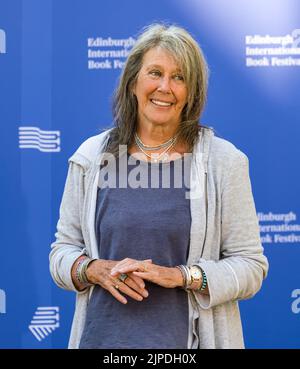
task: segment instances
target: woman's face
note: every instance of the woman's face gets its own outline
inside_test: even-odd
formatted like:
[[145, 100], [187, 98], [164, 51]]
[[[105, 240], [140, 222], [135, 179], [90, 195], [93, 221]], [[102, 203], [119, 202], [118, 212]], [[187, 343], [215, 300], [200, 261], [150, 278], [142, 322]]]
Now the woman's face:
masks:
[[160, 47], [150, 49], [144, 56], [143, 63], [135, 85], [133, 91], [137, 98], [138, 104], [138, 121], [140, 125], [148, 124], [157, 125], [172, 125], [176, 128], [180, 122], [182, 111], [187, 101], [187, 87], [183, 78], [182, 72], [172, 55]]

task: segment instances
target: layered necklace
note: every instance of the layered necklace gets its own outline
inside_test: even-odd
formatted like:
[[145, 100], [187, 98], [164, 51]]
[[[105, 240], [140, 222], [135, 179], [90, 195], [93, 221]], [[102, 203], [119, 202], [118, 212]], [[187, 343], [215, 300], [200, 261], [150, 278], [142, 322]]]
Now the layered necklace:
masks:
[[[139, 136], [135, 132], [134, 139], [135, 137], [135, 142], [138, 147], [145, 155], [151, 159], [156, 163], [160, 161], [161, 160], [167, 160], [168, 158], [167, 152], [173, 147], [177, 139], [177, 135], [176, 135], [172, 137], [167, 141], [161, 144], [153, 146], [150, 146], [143, 143]], [[153, 158], [153, 155], [151, 155], [146, 151], [156, 151], [164, 148], [165, 149], [164, 151], [157, 155]]]

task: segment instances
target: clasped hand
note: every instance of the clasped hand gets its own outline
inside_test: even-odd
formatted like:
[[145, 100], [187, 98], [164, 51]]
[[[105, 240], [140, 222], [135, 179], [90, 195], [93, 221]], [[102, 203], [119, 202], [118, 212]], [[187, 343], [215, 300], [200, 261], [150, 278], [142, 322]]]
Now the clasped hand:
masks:
[[[120, 292], [127, 295], [135, 300], [140, 301], [149, 296], [148, 292], [145, 288], [144, 280], [151, 282], [166, 288], [173, 288], [178, 286], [178, 279], [174, 278], [180, 273], [177, 268], [164, 267], [152, 263], [152, 259], [138, 260], [127, 258], [120, 261], [104, 260], [96, 260], [90, 264], [87, 270], [87, 274], [88, 280], [95, 284], [98, 284], [107, 290], [121, 303], [126, 304], [127, 300]], [[129, 276], [122, 282], [119, 278], [121, 274], [126, 274]]]

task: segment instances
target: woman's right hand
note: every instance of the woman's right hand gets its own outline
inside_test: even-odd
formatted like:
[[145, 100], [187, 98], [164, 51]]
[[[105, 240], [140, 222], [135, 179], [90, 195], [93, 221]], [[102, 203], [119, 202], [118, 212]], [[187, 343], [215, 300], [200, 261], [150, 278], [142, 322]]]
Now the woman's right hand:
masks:
[[[145, 288], [145, 283], [143, 279], [131, 273], [127, 273], [128, 276], [124, 282], [123, 282], [115, 276], [111, 276], [111, 271], [115, 265], [119, 263], [119, 261], [107, 260], [102, 259], [98, 259], [91, 262], [86, 270], [86, 274], [88, 281], [94, 284], [97, 284], [109, 291], [120, 303], [126, 304], [127, 300], [120, 292], [129, 296], [135, 300], [140, 301], [144, 298], [148, 297], [148, 292]], [[152, 262], [150, 259], [143, 261]]]

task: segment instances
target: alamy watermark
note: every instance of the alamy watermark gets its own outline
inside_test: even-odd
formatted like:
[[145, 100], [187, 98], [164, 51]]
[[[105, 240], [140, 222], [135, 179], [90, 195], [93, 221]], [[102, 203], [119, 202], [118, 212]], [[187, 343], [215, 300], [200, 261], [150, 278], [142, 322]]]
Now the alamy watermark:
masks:
[[296, 314], [300, 313], [300, 289], [294, 289], [292, 292], [291, 297], [294, 299], [291, 306], [291, 309], [294, 314]]
[[[164, 154], [163, 160], [159, 160], [159, 154], [154, 153], [150, 154], [150, 161], [144, 153], [140, 152], [135, 153], [127, 157], [127, 145], [119, 145], [119, 154], [117, 158], [112, 154], [105, 152], [101, 154], [100, 163], [101, 168], [99, 175], [98, 186], [101, 188], [130, 188], [134, 189], [141, 188], [182, 188], [183, 186], [187, 189], [186, 194], [186, 199], [198, 199], [203, 196], [205, 185], [205, 174], [203, 162], [203, 153], [185, 153], [183, 156], [178, 153]], [[157, 167], [163, 164], [163, 168], [161, 177]], [[174, 169], [171, 171], [171, 162]], [[144, 165], [148, 163], [151, 165]]]

